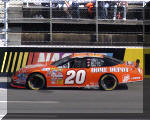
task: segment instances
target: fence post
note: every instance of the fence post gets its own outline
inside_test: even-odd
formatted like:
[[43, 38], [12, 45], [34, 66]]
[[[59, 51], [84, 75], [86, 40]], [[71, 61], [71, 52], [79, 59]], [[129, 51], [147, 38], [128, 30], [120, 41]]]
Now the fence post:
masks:
[[144, 0], [143, 3], [143, 41], [142, 41], [144, 45], [145, 37], [145, 6], [146, 4]]
[[99, 13], [98, 8], [98, 0], [96, 0], [96, 42], [100, 41], [98, 39], [98, 11]]
[[4, 4], [4, 31], [5, 35], [4, 42], [4, 46], [7, 46], [8, 38], [8, 9], [7, 11], [8, 7], [8, 4], [9, 0], [3, 0]]
[[52, 0], [48, 1], [50, 2], [50, 21], [49, 19], [50, 25], [50, 41], [52, 41]]

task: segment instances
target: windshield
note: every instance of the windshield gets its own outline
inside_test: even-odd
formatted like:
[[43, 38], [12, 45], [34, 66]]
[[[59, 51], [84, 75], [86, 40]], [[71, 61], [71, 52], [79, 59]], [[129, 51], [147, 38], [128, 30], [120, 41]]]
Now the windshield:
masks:
[[71, 59], [70, 56], [66, 56], [68, 57], [65, 57], [59, 60], [52, 63], [51, 65], [57, 66], [61, 65], [61, 64], [66, 62], [70, 60]]

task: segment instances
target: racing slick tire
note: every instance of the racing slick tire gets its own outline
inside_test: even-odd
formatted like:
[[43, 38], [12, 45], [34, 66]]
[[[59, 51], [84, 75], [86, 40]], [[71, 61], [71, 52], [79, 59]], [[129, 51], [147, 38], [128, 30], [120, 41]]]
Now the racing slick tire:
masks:
[[45, 87], [45, 79], [41, 74], [35, 73], [36, 74], [32, 74], [31, 77], [30, 75], [27, 82], [27, 86], [28, 88], [33, 90], [37, 90], [41, 89]]
[[116, 77], [114, 75], [110, 74], [106, 74], [104, 75], [100, 78], [99, 85], [100, 89], [102, 89], [108, 91], [113, 90], [117, 87], [118, 83], [118, 81]]

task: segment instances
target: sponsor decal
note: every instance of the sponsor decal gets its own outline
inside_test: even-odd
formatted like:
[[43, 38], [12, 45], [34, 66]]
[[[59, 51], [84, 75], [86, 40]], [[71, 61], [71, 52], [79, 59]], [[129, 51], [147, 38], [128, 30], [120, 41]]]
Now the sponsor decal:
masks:
[[46, 76], [49, 77], [51, 76], [51, 72], [49, 71], [48, 70]]
[[118, 67], [116, 68], [117, 67], [112, 67], [111, 69], [110, 67], [110, 72], [129, 72], [129, 68]]
[[56, 84], [56, 81], [52, 81], [51, 84]]
[[69, 72], [68, 70], [66, 74], [67, 76], [66, 80], [65, 78], [64, 84], [75, 84], [75, 83], [79, 85], [83, 84], [85, 82], [86, 78], [86, 71], [85, 70], [81, 70], [77, 71], [77, 72], [73, 70], [69, 70]]
[[136, 79], [141, 79], [141, 77], [132, 77], [131, 79], [135, 80]]
[[57, 72], [57, 76], [58, 80], [57, 78], [57, 84], [63, 84], [63, 73], [59, 71]]
[[17, 79], [12, 80], [16, 83], [21, 84], [25, 84], [26, 82], [26, 81], [28, 74], [24, 73], [19, 74], [19, 71], [17, 77], [19, 78]]
[[14, 80], [16, 83], [21, 84], [25, 84], [26, 83], [26, 79], [20, 78], [22, 79], [18, 79]]
[[130, 78], [130, 75], [127, 75], [123, 76], [123, 83], [127, 83]]
[[51, 68], [51, 70], [57, 70], [57, 68]]
[[50, 68], [43, 68], [40, 70], [45, 71], [50, 71]]
[[61, 71], [57, 70], [52, 70], [54, 71], [50, 71], [52, 72], [48, 74], [52, 74], [50, 75], [51, 77], [51, 81], [54, 83], [52, 84], [56, 84], [57, 81], [57, 84], [63, 84], [63, 73]]
[[111, 67], [109, 68], [93, 68], [92, 67], [91, 72], [96, 73], [98, 73], [101, 72], [99, 73], [108, 72], [108, 70], [111, 72], [129, 72], [129, 68], [117, 67]]
[[97, 73], [98, 72], [107, 72], [107, 68], [93, 68], [92, 67], [91, 72]]
[[57, 78], [51, 78], [51, 81], [55, 81], [56, 83]]
[[55, 70], [51, 71], [51, 77], [56, 77], [57, 72], [58, 71]]
[[63, 79], [58, 79], [57, 82], [57, 84], [63, 84]]
[[94, 82], [90, 82], [90, 86], [95, 86], [95, 83]]
[[63, 70], [59, 68], [58, 71], [62, 71]]
[[55, 70], [54, 69], [51, 73], [51, 81], [56, 81], [57, 79], [57, 71]]
[[139, 73], [143, 74], [142, 73], [142, 72], [141, 68], [138, 68]]
[[63, 79], [63, 73], [58, 71], [57, 74], [57, 78], [59, 79]]

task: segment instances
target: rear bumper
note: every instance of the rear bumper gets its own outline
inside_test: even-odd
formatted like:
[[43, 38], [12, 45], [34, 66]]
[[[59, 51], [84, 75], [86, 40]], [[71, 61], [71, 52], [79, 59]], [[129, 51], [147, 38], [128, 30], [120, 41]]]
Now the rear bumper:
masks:
[[134, 81], [122, 82], [118, 84], [125, 84], [137, 82], [143, 82], [143, 78], [142, 80], [136, 80]]

